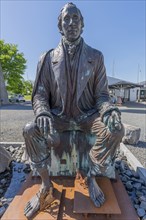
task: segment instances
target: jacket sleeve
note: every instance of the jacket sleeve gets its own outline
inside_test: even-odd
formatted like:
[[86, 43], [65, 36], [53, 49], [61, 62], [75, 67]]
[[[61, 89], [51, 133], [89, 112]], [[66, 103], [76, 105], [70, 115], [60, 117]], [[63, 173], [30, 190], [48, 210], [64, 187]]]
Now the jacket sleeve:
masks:
[[50, 95], [50, 86], [49, 79], [50, 71], [49, 60], [48, 52], [46, 55], [41, 57], [40, 61], [38, 62], [36, 78], [34, 85], [34, 87], [32, 95], [32, 104], [35, 116], [36, 116], [36, 118], [43, 115], [49, 116], [51, 117], [49, 101]]
[[108, 83], [106, 74], [106, 70], [104, 64], [104, 58], [101, 52], [100, 53], [99, 57], [96, 71], [95, 88], [95, 93], [96, 107], [98, 110], [102, 119], [105, 114], [109, 113], [114, 110], [118, 111], [119, 112], [118, 108], [112, 105], [110, 101], [108, 86]]

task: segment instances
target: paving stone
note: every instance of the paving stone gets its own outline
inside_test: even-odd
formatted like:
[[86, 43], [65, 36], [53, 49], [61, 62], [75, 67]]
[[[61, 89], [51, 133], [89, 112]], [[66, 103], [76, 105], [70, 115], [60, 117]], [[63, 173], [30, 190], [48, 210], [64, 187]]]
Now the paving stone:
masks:
[[141, 208], [138, 206], [140, 205], [135, 204], [137, 205], [134, 205], [135, 209]]
[[0, 194], [1, 194], [5, 191], [3, 189], [0, 189]]
[[132, 173], [130, 170], [126, 170], [125, 173], [126, 175], [130, 177], [134, 175]]
[[136, 196], [140, 197], [144, 195], [143, 192], [139, 191], [136, 191]]
[[[144, 181], [144, 180], [137, 178], [132, 177], [131, 180], [135, 181], [136, 182], [140, 183], [144, 185]], [[144, 187], [145, 187], [146, 186], [144, 186]]]
[[1, 218], [4, 213], [5, 211], [6, 210], [4, 206], [3, 206], [1, 207], [0, 208], [0, 216]]
[[121, 161], [120, 168], [120, 169], [122, 172], [125, 171], [126, 162], [125, 161]]
[[146, 202], [144, 201], [142, 201], [140, 205], [140, 208], [142, 208], [146, 210]]
[[133, 186], [135, 188], [138, 190], [142, 189], [141, 188], [141, 183], [134, 183]]
[[14, 147], [12, 146], [10, 146], [9, 149], [9, 151], [13, 154], [15, 151]]
[[133, 199], [135, 204], [138, 204], [139, 202], [140, 201], [136, 198]]
[[127, 182], [128, 180], [132, 182], [130, 177], [124, 173], [123, 176], [125, 176], [127, 178]]
[[5, 178], [1, 180], [0, 183], [3, 185], [7, 183], [7, 178], [6, 180]]
[[140, 177], [137, 171], [136, 173], [134, 170], [131, 170], [132, 174], [134, 177], [135, 178], [139, 178]]
[[133, 184], [132, 186], [131, 181], [129, 181], [126, 183], [126, 187], [128, 191], [132, 191], [133, 187]]
[[146, 214], [142, 219], [142, 220], [146, 220]]
[[144, 209], [142, 208], [138, 208], [137, 211], [138, 216], [141, 217], [142, 217], [146, 214]]
[[139, 199], [140, 202], [145, 201], [146, 203], [146, 196], [140, 196]]
[[115, 163], [120, 165], [121, 161], [121, 159], [117, 157], [115, 160]]
[[127, 182], [127, 177], [126, 176], [122, 176], [121, 178], [122, 182]]

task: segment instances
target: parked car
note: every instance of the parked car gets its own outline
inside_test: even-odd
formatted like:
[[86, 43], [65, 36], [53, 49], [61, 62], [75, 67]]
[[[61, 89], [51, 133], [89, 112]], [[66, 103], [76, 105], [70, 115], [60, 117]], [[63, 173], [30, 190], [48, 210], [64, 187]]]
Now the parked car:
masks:
[[9, 101], [12, 102], [25, 102], [24, 96], [20, 94], [16, 95], [12, 95], [9, 97]]

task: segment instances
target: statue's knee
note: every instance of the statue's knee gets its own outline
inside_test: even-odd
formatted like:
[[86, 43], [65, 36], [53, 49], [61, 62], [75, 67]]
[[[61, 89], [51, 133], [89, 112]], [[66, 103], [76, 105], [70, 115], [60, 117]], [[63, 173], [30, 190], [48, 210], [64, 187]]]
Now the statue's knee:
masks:
[[34, 133], [37, 128], [37, 127], [36, 123], [32, 122], [28, 123], [27, 123], [25, 127], [23, 129], [23, 136], [25, 137], [29, 136], [33, 136]]

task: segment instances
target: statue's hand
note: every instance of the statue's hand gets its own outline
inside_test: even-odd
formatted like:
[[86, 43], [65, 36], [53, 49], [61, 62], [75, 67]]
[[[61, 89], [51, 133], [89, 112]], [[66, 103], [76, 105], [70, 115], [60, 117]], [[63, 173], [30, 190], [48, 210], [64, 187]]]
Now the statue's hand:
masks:
[[52, 119], [48, 116], [39, 116], [37, 119], [37, 125], [39, 128], [43, 136], [47, 139], [49, 147], [50, 146], [56, 147], [58, 146], [60, 142], [60, 138], [59, 133], [55, 130], [53, 126]]
[[42, 134], [46, 137], [48, 136], [48, 133], [50, 129], [50, 117], [46, 116], [39, 116], [37, 119], [36, 124], [37, 122], [37, 125], [39, 128]]
[[116, 130], [121, 130], [122, 127], [121, 122], [121, 118], [120, 113], [116, 112], [118, 111], [113, 110], [112, 112], [103, 117], [103, 122], [104, 122], [107, 127], [108, 125], [109, 130], [112, 132]]

